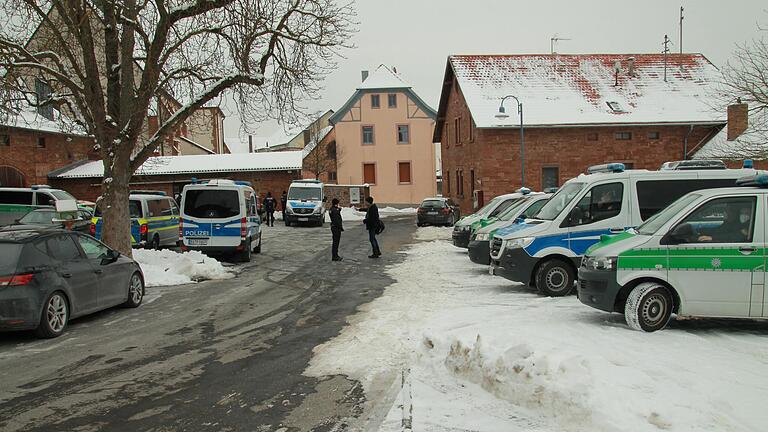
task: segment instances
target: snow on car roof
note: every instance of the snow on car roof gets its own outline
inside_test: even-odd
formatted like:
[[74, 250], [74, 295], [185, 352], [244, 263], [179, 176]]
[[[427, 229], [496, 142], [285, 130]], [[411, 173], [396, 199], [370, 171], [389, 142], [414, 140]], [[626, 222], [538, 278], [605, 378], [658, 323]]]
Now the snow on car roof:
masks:
[[[270, 152], [229, 154], [174, 156], [155, 157], [149, 158], [133, 175], [165, 175], [182, 174], [221, 173], [253, 171], [296, 170], [302, 169], [302, 151], [286, 151], [284, 152]], [[55, 178], [82, 178], [103, 177], [103, 161], [91, 161], [62, 171], [54, 175]]]
[[[669, 54], [667, 60], [667, 82], [664, 81], [664, 56], [660, 54], [607, 54], [563, 55], [450, 55], [447, 75], [454, 74], [477, 128], [516, 127], [520, 124], [515, 99], [507, 99], [505, 106], [507, 118], [496, 119], [502, 97], [515, 94], [523, 105], [525, 127], [597, 124], [671, 124], [680, 123], [725, 124], [725, 112], [712, 110], [710, 104], [718, 76], [718, 69], [701, 54]], [[616, 86], [616, 66], [620, 69]], [[630, 76], [630, 58], [634, 59]], [[442, 99], [440, 115], [444, 114]]]

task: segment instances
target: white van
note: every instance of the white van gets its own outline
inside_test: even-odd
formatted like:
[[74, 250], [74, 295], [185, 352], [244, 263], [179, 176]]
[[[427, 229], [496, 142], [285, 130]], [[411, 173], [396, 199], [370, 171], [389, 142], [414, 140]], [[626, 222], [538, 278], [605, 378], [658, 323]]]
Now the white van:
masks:
[[541, 209], [533, 219], [497, 231], [491, 244], [491, 274], [499, 275], [513, 281], [534, 285], [543, 295], [562, 296], [572, 292], [580, 259], [588, 248], [599, 241], [603, 235], [617, 234], [640, 224], [686, 193], [702, 189], [734, 186], [737, 179], [756, 174], [754, 169], [726, 169], [724, 165], [717, 169], [712, 169], [712, 164], [708, 163], [699, 168], [689, 160], [681, 170], [668, 169], [659, 171], [637, 170], [625, 171], [623, 164], [616, 163], [590, 167], [588, 172], [566, 182]]
[[77, 203], [75, 198], [67, 192], [62, 190], [52, 188], [46, 185], [36, 185], [29, 188], [12, 188], [0, 187], [0, 225], [12, 224], [15, 220], [38, 208], [47, 207], [53, 207], [59, 212], [73, 212], [77, 211]]
[[325, 205], [326, 198], [324, 194], [324, 184], [317, 180], [295, 180], [290, 185], [287, 197], [287, 207], [284, 212], [283, 218], [286, 226], [298, 223], [310, 223], [320, 226], [324, 226], [326, 210]]
[[214, 179], [206, 182], [189, 184], [183, 188], [181, 202], [181, 219], [179, 225], [179, 242], [182, 250], [195, 250], [214, 253], [238, 253], [242, 261], [250, 261], [252, 252], [261, 253], [262, 236], [260, 219], [257, 210], [256, 193], [248, 182]]

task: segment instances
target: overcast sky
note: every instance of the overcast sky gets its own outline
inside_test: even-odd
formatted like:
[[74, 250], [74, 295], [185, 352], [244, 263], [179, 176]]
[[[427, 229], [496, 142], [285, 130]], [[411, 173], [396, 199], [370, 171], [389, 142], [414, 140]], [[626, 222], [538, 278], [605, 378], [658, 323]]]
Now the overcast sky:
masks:
[[[555, 35], [572, 40], [561, 40], [556, 47], [558, 53], [661, 53], [663, 37], [667, 33], [673, 42], [672, 51], [679, 52], [679, 7], [684, 6], [683, 37], [683, 51], [702, 53], [719, 68], [728, 61], [735, 45], [759, 37], [758, 21], [768, 28], [768, 3], [764, 0], [700, 0], [690, 1], [644, 0], [640, 1], [556, 0], [523, 1], [511, 0], [357, 0], [359, 31], [352, 39], [357, 49], [346, 51], [346, 59], [340, 59], [337, 71], [326, 79], [322, 99], [308, 104], [311, 111], [331, 109], [336, 110], [352, 95], [360, 81], [362, 70], [373, 70], [381, 63], [394, 66], [424, 100], [436, 110], [447, 56], [453, 54], [493, 54], [550, 53], [550, 39]], [[240, 125], [236, 113], [229, 113], [225, 126], [226, 136], [237, 136]], [[260, 126], [257, 135], [268, 135], [277, 127], [273, 124]]]

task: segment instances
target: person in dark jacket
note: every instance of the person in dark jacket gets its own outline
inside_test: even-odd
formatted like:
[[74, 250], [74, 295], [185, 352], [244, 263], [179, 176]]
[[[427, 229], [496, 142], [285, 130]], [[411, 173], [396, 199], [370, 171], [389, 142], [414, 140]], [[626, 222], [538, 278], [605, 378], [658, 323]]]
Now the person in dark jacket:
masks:
[[271, 192], [267, 192], [266, 198], [264, 200], [264, 207], [266, 214], [266, 222], [267, 226], [274, 226], [274, 213], [276, 205], [276, 201], [272, 196]]
[[344, 259], [338, 253], [341, 235], [344, 230], [343, 228], [342, 221], [341, 210], [339, 206], [339, 200], [335, 198], [332, 201], [332, 206], [329, 212], [331, 221], [332, 243], [332, 261], [341, 261]]
[[368, 258], [379, 258], [381, 255], [380, 249], [376, 237], [376, 232], [381, 222], [377, 206], [374, 202], [373, 198], [369, 196], [365, 199], [369, 206], [367, 210], [365, 219], [363, 221], [369, 234], [369, 240], [372, 246], [372, 253]]
[[287, 206], [287, 202], [288, 200], [286, 191], [283, 191], [280, 199], [281, 209], [283, 216], [283, 220], [285, 220], [285, 215]]

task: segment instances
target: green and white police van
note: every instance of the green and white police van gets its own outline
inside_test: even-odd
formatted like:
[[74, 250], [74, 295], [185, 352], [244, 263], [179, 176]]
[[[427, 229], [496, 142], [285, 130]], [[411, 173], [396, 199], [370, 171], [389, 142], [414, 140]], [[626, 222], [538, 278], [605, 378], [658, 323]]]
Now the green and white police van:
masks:
[[604, 311], [624, 313], [628, 325], [634, 329], [650, 332], [664, 328], [673, 314], [688, 317], [768, 318], [768, 299], [766, 295], [766, 248], [768, 221], [768, 174], [761, 173], [738, 181], [739, 187], [700, 190], [687, 194], [636, 228], [615, 236], [607, 236], [587, 251], [578, 271], [578, 298], [582, 303]]
[[67, 192], [62, 190], [52, 188], [46, 185], [36, 185], [29, 188], [12, 188], [4, 187], [0, 188], [0, 225], [5, 225], [10, 224], [32, 211], [39, 208], [49, 207], [53, 207], [59, 212], [77, 212], [77, 202], [75, 198]]

